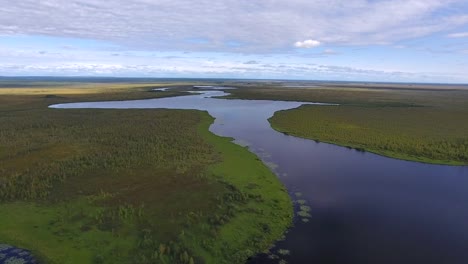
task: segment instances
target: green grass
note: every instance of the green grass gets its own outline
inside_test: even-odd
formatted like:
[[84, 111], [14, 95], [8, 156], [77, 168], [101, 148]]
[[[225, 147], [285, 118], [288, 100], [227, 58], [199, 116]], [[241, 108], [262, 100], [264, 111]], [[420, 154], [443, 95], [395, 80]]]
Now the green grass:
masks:
[[230, 139], [217, 136], [207, 130], [213, 119], [205, 112], [186, 110], [69, 110], [47, 109], [47, 105], [64, 102], [98, 100], [117, 100], [180, 95], [180, 92], [166, 93], [151, 93], [144, 90], [124, 90], [116, 92], [51, 96], [7, 95], [0, 97], [0, 207], [0, 231], [0, 242], [31, 249], [44, 263], [240, 263], [251, 255], [266, 249], [280, 236], [289, 225], [292, 217], [291, 201], [283, 186], [271, 171], [248, 150], [232, 143]]
[[[248, 197], [243, 207], [242, 212], [238, 214], [221, 228], [217, 240], [217, 251], [220, 257], [226, 254], [235, 256], [232, 260], [235, 263], [239, 263], [254, 252], [267, 249], [274, 240], [280, 238], [284, 231], [285, 226], [290, 220], [292, 216], [292, 209], [290, 199], [286, 191], [282, 185], [275, 177], [271, 177], [271, 172], [254, 154], [247, 152], [245, 148], [232, 144], [230, 139], [214, 136], [210, 133], [209, 142], [218, 147], [225, 156], [222, 162], [211, 167], [211, 172], [221, 180], [229, 182], [234, 187], [242, 191], [243, 195]], [[214, 258], [213, 263], [217, 262]], [[205, 128], [204, 132], [207, 133]]]

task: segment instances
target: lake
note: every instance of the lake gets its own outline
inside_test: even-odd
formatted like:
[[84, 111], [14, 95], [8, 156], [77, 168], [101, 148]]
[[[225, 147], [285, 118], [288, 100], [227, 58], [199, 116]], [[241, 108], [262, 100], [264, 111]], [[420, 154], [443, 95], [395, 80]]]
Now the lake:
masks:
[[226, 95], [224, 91], [206, 91], [200, 94], [179, 97], [126, 101], [76, 103], [53, 105], [52, 108], [116, 108], [120, 109], [147, 108], [195, 109], [208, 111], [216, 119], [210, 130], [217, 135], [233, 137], [236, 143], [249, 146], [250, 151], [256, 153], [278, 176], [288, 189], [295, 205], [297, 215], [294, 220], [294, 226], [287, 232], [285, 240], [277, 243], [270, 254], [261, 254], [251, 259], [249, 263], [278, 263], [278, 259], [284, 259], [289, 263], [386, 264], [412, 264], [416, 263], [459, 264], [468, 263], [468, 166], [450, 166], [426, 164], [399, 160], [328, 144], [286, 135], [273, 130], [267, 120], [275, 111], [299, 107], [303, 102], [291, 102], [260, 100], [234, 100], [216, 99], [211, 97]]

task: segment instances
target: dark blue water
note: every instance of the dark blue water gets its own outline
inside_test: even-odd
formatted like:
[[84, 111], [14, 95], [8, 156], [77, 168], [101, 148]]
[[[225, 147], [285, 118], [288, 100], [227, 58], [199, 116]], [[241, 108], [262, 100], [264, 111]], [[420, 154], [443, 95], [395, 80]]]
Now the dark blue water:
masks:
[[301, 102], [289, 102], [246, 100], [225, 100], [205, 97], [224, 94], [218, 90], [202, 95], [131, 101], [64, 104], [51, 106], [55, 108], [169, 108], [206, 110], [216, 119], [210, 130], [218, 135], [234, 137], [239, 144], [248, 145], [251, 151], [260, 156], [276, 173], [289, 190], [292, 198], [296, 201], [296, 212], [300, 211], [300, 205], [306, 206], [305, 215], [295, 217], [294, 226], [287, 234], [285, 240], [278, 242], [270, 254], [262, 254], [252, 259], [250, 263], [276, 263], [285, 259], [288, 263], [387, 264], [406, 264], [423, 263], [446, 264], [468, 264], [468, 167], [434, 165], [398, 160], [346, 148], [285, 135], [272, 130], [267, 120], [275, 111], [297, 107]]
[[18, 248], [8, 245], [4, 244], [0, 244], [0, 264], [35, 264], [37, 263], [30, 251], [23, 249]]

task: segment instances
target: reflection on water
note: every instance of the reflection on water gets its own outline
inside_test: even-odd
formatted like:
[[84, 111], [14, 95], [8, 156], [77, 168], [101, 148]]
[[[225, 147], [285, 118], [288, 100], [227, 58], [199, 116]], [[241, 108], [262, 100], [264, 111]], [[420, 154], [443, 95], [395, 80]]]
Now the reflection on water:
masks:
[[151, 90], [153, 91], [157, 91], [161, 92], [166, 91], [170, 88], [166, 87], [164, 88], [156, 88]]
[[267, 164], [274, 164], [274, 171], [287, 187], [295, 203], [296, 212], [305, 212], [295, 218], [293, 227], [287, 234], [285, 240], [278, 242], [271, 255], [263, 254], [251, 260], [252, 263], [278, 263], [279, 259], [284, 259], [290, 263], [329, 263], [346, 264], [350, 263], [409, 264], [419, 263], [456, 264], [468, 263], [468, 167], [441, 166], [397, 160], [359, 151], [284, 135], [273, 130], [267, 120], [275, 111], [299, 107], [302, 102], [287, 102], [260, 100], [228, 100], [208, 98], [223, 95], [223, 91], [209, 91], [190, 96], [130, 101], [61, 104], [50, 107], [57, 108], [166, 108], [207, 110], [216, 119], [210, 130], [219, 135], [232, 137], [245, 144]]

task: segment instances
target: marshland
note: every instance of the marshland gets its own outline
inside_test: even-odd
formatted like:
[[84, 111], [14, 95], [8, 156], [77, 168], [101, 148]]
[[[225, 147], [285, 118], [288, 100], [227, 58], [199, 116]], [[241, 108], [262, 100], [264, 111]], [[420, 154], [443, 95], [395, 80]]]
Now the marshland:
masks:
[[207, 130], [213, 119], [206, 112], [186, 110], [59, 110], [47, 108], [52, 104], [72, 101], [129, 99], [168, 96], [175, 96], [178, 92], [158, 93], [140, 87], [136, 89], [96, 85], [107, 92], [96, 92], [95, 88], [69, 89], [44, 87], [34, 90], [37, 95], [29, 95], [31, 91], [2, 88], [1, 105], [0, 162], [0, 211], [7, 216], [1, 219], [0, 242], [32, 250], [43, 263], [149, 263], [160, 262], [167, 263], [238, 262], [267, 247], [277, 239], [290, 224], [292, 208], [289, 198], [283, 186], [266, 166], [245, 149], [232, 143], [231, 139], [215, 136]]

